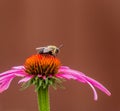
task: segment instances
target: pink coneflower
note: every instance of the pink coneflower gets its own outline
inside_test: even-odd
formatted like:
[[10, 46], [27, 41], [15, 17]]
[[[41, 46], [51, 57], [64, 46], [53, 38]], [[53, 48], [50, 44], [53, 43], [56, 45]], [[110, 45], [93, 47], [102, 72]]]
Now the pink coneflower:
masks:
[[[9, 70], [0, 74], [0, 93], [1, 93], [9, 88], [11, 82], [14, 78], [18, 76], [18, 77], [22, 77], [18, 83], [23, 83], [25, 87], [27, 87], [33, 84], [33, 86], [34, 84], [37, 92], [42, 94], [43, 91], [44, 93], [44, 89], [47, 89], [51, 85], [60, 84], [59, 82], [63, 79], [67, 79], [67, 80], [71, 79], [75, 80], [79, 82], [86, 83], [92, 88], [94, 95], [94, 100], [97, 100], [98, 98], [97, 93], [95, 89], [95, 87], [99, 89], [103, 92], [109, 96], [112, 94], [101, 84], [95, 80], [76, 70], [70, 69], [70, 68], [66, 66], [62, 66], [60, 60], [56, 57], [52, 55], [48, 54], [36, 54], [26, 59], [25, 64], [21, 66], [17, 66], [13, 67]], [[39, 103], [41, 103], [42, 104], [40, 101], [45, 98], [42, 96], [38, 95], [39, 99]], [[40, 110], [43, 111], [48, 111], [51, 109], [49, 108], [45, 110], [41, 108]], [[47, 105], [49, 103], [45, 103], [49, 101], [43, 101], [43, 104], [46, 104]], [[40, 90], [43, 89], [42, 91]]]

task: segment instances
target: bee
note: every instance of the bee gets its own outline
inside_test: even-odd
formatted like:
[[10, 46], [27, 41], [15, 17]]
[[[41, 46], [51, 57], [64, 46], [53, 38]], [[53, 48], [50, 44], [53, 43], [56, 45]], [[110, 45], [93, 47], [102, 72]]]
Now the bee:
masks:
[[60, 48], [64, 45], [59, 45], [61, 46], [57, 47], [53, 45], [51, 45], [44, 47], [40, 47], [36, 48], [38, 54], [49, 54], [55, 56], [60, 52]]

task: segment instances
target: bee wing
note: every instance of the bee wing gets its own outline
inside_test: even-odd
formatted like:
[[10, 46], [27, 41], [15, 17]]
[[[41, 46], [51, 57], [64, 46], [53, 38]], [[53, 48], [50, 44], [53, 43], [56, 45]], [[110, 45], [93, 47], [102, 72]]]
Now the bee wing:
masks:
[[54, 50], [46, 47], [44, 49], [44, 53], [49, 53], [47, 52]]
[[38, 51], [44, 49], [46, 47], [39, 47], [35, 49]]
[[42, 50], [46, 47], [39, 47], [37, 48], [36, 49], [37, 53], [40, 53], [44, 51]]

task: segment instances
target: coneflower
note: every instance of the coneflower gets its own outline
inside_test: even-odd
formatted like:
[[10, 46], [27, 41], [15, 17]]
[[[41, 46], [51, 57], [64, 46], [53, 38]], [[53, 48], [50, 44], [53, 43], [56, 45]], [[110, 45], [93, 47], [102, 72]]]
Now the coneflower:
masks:
[[[61, 80], [64, 79], [68, 80], [71, 79], [75, 80], [79, 82], [86, 83], [92, 88], [94, 95], [94, 100], [97, 100], [98, 98], [97, 93], [95, 89], [95, 87], [97, 88], [109, 96], [112, 94], [102, 85], [102, 84], [95, 80], [76, 70], [74, 70], [66, 66], [62, 66], [60, 60], [54, 55], [53, 55], [53, 49], [54, 51], [53, 47], [50, 51], [51, 53], [49, 53], [48, 54], [49, 50], [46, 54], [45, 52], [40, 50], [40, 52], [27, 58], [23, 66], [17, 66], [13, 67], [9, 70], [0, 74], [0, 93], [1, 93], [9, 88], [11, 81], [16, 77], [22, 77], [18, 83], [23, 83], [22, 87], [26, 88], [31, 85], [35, 85], [35, 90], [37, 91], [38, 97], [38, 101], [39, 111], [50, 111], [49, 95], [48, 88], [49, 90], [49, 86], [55, 86], [56, 84], [60, 85], [61, 84]], [[54, 53], [56, 53], [55, 51]]]

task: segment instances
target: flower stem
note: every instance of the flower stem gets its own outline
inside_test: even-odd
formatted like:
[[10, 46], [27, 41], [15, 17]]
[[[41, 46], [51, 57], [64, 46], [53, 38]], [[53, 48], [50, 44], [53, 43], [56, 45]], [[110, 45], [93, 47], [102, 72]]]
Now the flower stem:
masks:
[[38, 107], [39, 111], [50, 111], [49, 95], [48, 88], [49, 87], [44, 88], [41, 87], [38, 91]]

